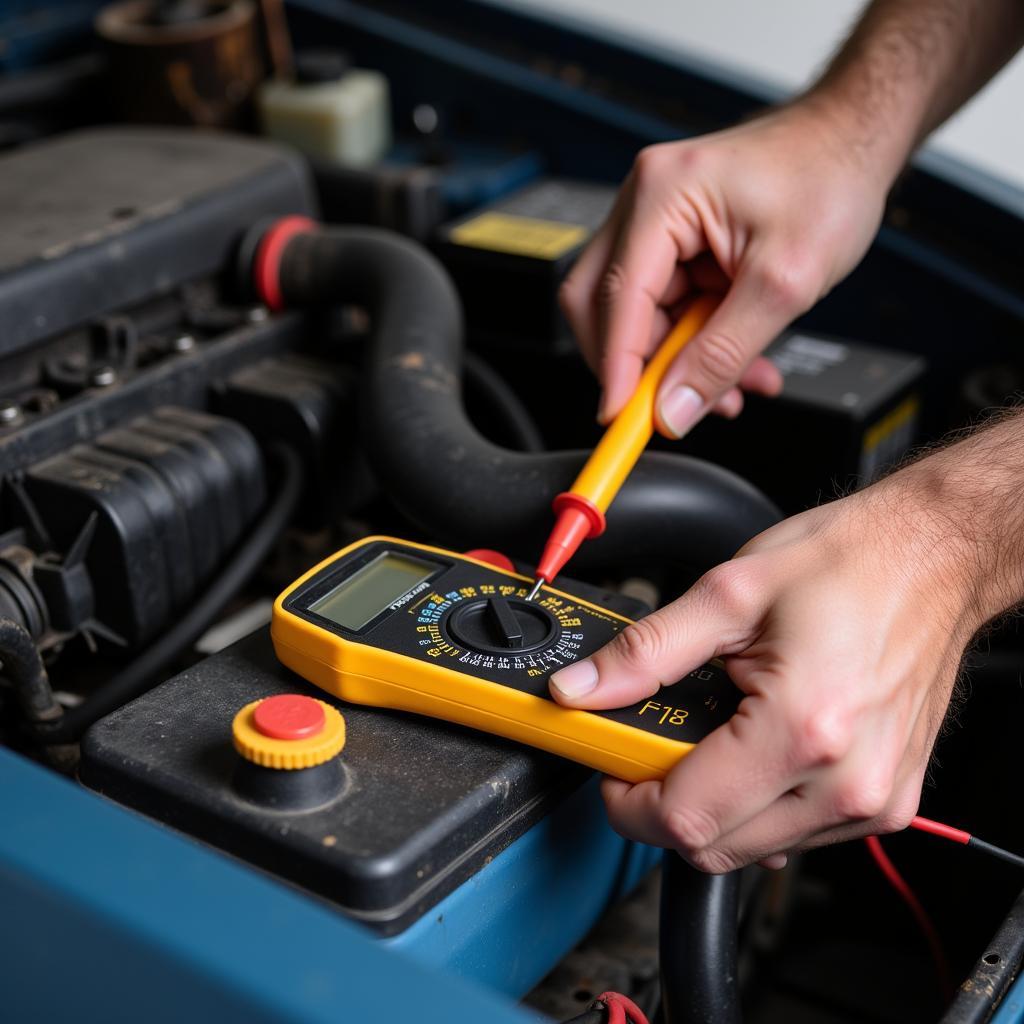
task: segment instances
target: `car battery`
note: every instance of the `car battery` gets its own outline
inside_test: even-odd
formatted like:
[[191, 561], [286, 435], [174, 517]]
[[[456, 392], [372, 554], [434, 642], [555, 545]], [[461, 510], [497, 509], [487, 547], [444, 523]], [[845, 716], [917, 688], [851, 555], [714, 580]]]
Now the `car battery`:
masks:
[[558, 306], [557, 289], [586, 244], [611, 209], [616, 190], [606, 185], [571, 180], [543, 179], [439, 228], [437, 252], [455, 281], [464, 306], [468, 329], [474, 340], [488, 344], [514, 344], [517, 349], [566, 350], [573, 348], [572, 336]]
[[[511, 742], [432, 719], [344, 703], [311, 686], [277, 662], [267, 630], [261, 630], [173, 678], [94, 725], [83, 740], [80, 779], [87, 786], [231, 854], [325, 900], [382, 936], [395, 936], [409, 929], [541, 820], [569, 805], [591, 772], [573, 763]], [[252, 767], [232, 745], [232, 722], [239, 710], [254, 701], [284, 693], [315, 697], [342, 711], [346, 735], [336, 774], [322, 792], [293, 793], [266, 783], [267, 767], [253, 784]], [[640, 602], [576, 582], [574, 588], [592, 601], [634, 618], [648, 611]], [[594, 920], [619, 878], [617, 868], [593, 894]], [[502, 891], [480, 901], [481, 914], [517, 896]], [[598, 847], [591, 836], [587, 850], [575, 851], [581, 878], [588, 871], [587, 859]], [[300, 777], [303, 771], [281, 771], [278, 776]], [[602, 823], [610, 842], [623, 843]]]
[[743, 413], [733, 422], [709, 416], [682, 442], [687, 453], [715, 461], [742, 475], [764, 491], [787, 513], [794, 513], [870, 483], [907, 453], [914, 441], [921, 407], [920, 394], [927, 365], [920, 357], [890, 349], [883, 349], [852, 341], [795, 331], [782, 335], [765, 352], [783, 374], [782, 394], [772, 399], [748, 394]]

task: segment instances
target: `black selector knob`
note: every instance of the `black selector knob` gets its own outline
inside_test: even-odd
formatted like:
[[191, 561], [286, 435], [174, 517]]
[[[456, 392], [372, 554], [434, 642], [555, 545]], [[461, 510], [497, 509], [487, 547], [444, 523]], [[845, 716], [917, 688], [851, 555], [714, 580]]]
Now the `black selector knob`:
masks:
[[553, 640], [557, 632], [557, 623], [549, 612], [538, 605], [515, 598], [494, 597], [466, 602], [452, 610], [447, 621], [447, 628], [453, 639], [470, 649], [480, 652], [501, 654], [524, 653], [544, 647]]

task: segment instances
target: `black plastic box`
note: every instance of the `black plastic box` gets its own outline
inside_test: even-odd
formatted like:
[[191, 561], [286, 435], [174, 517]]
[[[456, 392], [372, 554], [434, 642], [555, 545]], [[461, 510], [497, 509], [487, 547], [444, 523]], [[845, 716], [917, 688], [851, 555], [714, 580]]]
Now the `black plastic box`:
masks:
[[612, 206], [616, 190], [606, 185], [568, 180], [545, 179], [440, 228], [436, 251], [455, 281], [464, 306], [468, 329], [475, 340], [487, 343], [513, 343], [519, 348], [548, 350], [573, 347], [571, 336], [556, 300], [559, 285]]
[[0, 207], [5, 213], [0, 237], [0, 356], [8, 355], [105, 313], [160, 295], [225, 267], [243, 232], [258, 219], [294, 213], [314, 214], [316, 204], [307, 168], [297, 156], [267, 141], [178, 128], [91, 128], [27, 146], [0, 158]]
[[747, 396], [744, 411], [735, 422], [709, 416], [682, 442], [683, 451], [725, 465], [758, 486], [787, 513], [797, 512], [869, 483], [908, 452], [915, 439], [920, 409], [920, 390], [926, 367], [924, 359], [898, 351], [877, 348], [851, 341], [794, 331], [779, 338], [765, 351], [783, 373], [784, 383], [780, 397]]
[[[418, 716], [342, 703], [307, 683], [278, 663], [265, 628], [163, 684], [94, 725], [83, 740], [80, 779], [87, 786], [241, 858], [338, 905], [344, 913], [386, 936], [402, 931], [514, 841], [592, 774], [589, 770], [552, 755], [454, 725]], [[294, 813], [260, 807], [242, 797], [232, 780], [243, 762], [232, 746], [231, 725], [235, 713], [250, 701], [280, 693], [303, 693], [337, 704], [346, 719], [347, 739], [341, 757], [346, 783], [340, 798], [320, 809]], [[633, 618], [646, 613], [641, 603], [578, 583], [574, 591]]]

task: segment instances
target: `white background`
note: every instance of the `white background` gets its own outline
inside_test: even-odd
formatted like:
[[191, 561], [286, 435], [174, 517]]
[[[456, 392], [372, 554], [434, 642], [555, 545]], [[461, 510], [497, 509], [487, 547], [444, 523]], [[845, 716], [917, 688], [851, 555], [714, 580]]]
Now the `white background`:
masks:
[[[656, 0], [502, 0], [508, 6], [530, 7], [556, 15], [564, 14], [633, 35], [637, 39], [701, 57], [791, 90], [809, 81], [839, 43], [863, 5], [862, 0]], [[1020, 54], [981, 93], [933, 135], [930, 145], [1019, 186], [1024, 186], [1024, 58]]]

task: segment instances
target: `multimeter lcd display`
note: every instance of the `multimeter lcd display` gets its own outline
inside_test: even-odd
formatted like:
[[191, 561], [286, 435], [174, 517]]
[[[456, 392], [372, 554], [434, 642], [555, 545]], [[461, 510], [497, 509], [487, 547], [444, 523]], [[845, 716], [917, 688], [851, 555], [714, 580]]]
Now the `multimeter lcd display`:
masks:
[[721, 666], [703, 665], [646, 700], [627, 707], [590, 711], [562, 708], [549, 695], [549, 674], [604, 647], [631, 622], [613, 609], [568, 592], [544, 587], [533, 602], [526, 601], [530, 579], [465, 556], [380, 536], [354, 544], [321, 563], [281, 594], [275, 603], [271, 633], [277, 655], [285, 665], [342, 700], [431, 715], [533, 745], [634, 783], [663, 777], [692, 746], [732, 716], [742, 696]]
[[436, 563], [393, 552], [384, 552], [327, 593], [309, 605], [309, 610], [349, 630], [359, 630], [412, 588], [430, 577], [439, 568]]

